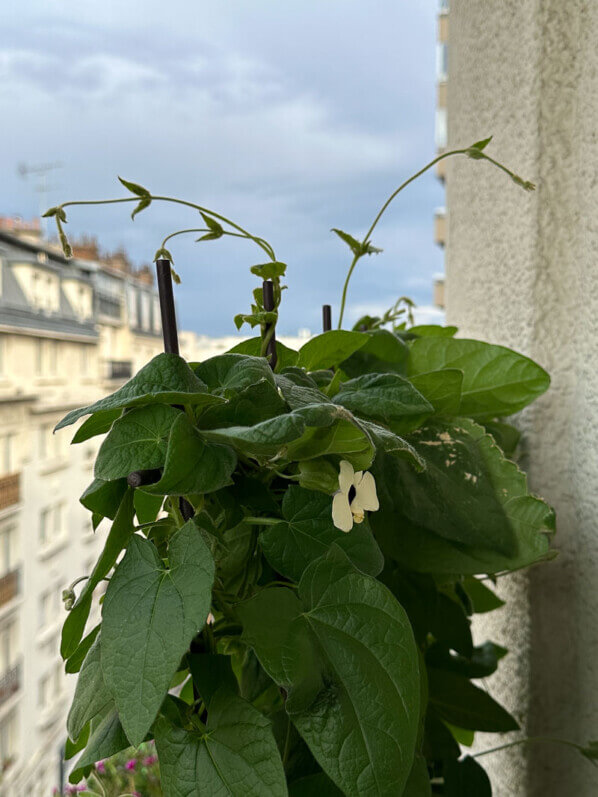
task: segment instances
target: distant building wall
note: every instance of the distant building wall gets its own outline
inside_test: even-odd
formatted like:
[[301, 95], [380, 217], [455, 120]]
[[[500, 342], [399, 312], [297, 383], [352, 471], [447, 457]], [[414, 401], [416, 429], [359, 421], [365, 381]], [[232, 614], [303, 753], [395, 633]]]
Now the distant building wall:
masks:
[[[482, 3], [450, 0], [450, 80], [448, 84], [448, 147], [464, 146], [492, 134], [491, 154], [538, 184], [536, 194], [526, 194], [486, 164], [453, 158], [446, 167], [448, 220], [446, 276], [447, 321], [460, 326], [460, 334], [512, 346], [538, 360], [552, 375], [552, 389], [522, 417], [531, 487], [557, 508], [558, 528], [555, 544], [561, 553], [557, 561], [499, 581], [499, 592], [510, 603], [480, 630], [513, 650], [488, 686], [523, 722], [524, 732], [585, 741], [598, 736], [598, 220], [598, 102], [598, 3], [587, 0], [500, 0]], [[491, 771], [497, 797], [594, 797], [598, 792], [597, 772], [569, 748], [550, 745], [526, 746], [484, 758]], [[502, 740], [484, 735], [478, 747], [490, 747]]]

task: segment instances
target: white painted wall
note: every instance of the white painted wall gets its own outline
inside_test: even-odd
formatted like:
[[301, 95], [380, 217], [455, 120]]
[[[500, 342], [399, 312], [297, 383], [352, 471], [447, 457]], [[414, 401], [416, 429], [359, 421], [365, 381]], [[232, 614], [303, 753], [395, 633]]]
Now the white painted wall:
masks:
[[[552, 390], [522, 417], [532, 488], [556, 506], [558, 518], [556, 545], [562, 553], [556, 562], [501, 581], [500, 592], [510, 604], [482, 629], [513, 649], [500, 675], [489, 681], [490, 689], [523, 719], [528, 734], [554, 735], [579, 741], [598, 737], [598, 399], [598, 47], [598, 3], [593, 0], [495, 0], [491, 3], [451, 0], [449, 46], [448, 131], [450, 149], [494, 134], [490, 153], [539, 185], [536, 194], [527, 195], [486, 164], [459, 159], [449, 162], [447, 181], [448, 234], [447, 253], [447, 321], [461, 326], [461, 333], [512, 346], [538, 360], [553, 374]], [[592, 797], [598, 794], [597, 771], [568, 748], [538, 744], [485, 758], [490, 767], [497, 797]], [[500, 741], [485, 737], [483, 748]]]

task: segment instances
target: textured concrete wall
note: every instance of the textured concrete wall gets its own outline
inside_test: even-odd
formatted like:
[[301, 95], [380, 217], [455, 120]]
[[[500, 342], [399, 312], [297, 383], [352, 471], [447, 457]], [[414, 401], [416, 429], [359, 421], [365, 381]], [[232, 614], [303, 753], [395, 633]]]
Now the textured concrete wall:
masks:
[[[598, 737], [598, 110], [598, 4], [595, 0], [451, 0], [449, 68], [449, 146], [462, 146], [493, 133], [490, 153], [539, 185], [535, 194], [526, 194], [486, 164], [461, 159], [448, 162], [447, 317], [466, 334], [513, 346], [540, 361], [552, 374], [552, 390], [522, 416], [531, 486], [557, 507], [558, 531], [555, 543], [562, 553], [557, 561], [501, 580], [500, 592], [510, 604], [478, 630], [513, 649], [500, 674], [489, 681], [490, 690], [525, 721], [526, 733], [558, 736], [581, 741]], [[598, 793], [597, 771], [567, 747], [532, 745], [487, 757], [484, 762], [490, 768], [497, 797], [595, 797]], [[481, 748], [501, 740], [485, 737]]]

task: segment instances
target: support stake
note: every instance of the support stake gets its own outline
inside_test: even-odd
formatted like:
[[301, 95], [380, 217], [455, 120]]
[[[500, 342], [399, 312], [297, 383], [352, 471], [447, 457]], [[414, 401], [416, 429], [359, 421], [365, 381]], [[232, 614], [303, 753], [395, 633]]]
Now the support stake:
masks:
[[[275, 307], [273, 287], [273, 283], [270, 279], [263, 282], [263, 299], [264, 309], [267, 311], [273, 311]], [[266, 325], [266, 336], [272, 329], [272, 336], [268, 344], [266, 352], [270, 359], [269, 360], [270, 367], [274, 370], [277, 363], [277, 349], [276, 345], [275, 332], [272, 328], [273, 325]]]

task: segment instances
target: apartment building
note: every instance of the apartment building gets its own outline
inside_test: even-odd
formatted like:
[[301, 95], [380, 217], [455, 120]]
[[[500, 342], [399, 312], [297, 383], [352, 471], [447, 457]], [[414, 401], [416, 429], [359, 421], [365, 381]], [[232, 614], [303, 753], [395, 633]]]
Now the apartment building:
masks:
[[[71, 447], [72, 428], [53, 434], [55, 423], [72, 408], [89, 403], [114, 390], [163, 349], [158, 295], [149, 268], [134, 269], [123, 251], [103, 256], [94, 240], [74, 242], [74, 258], [65, 260], [60, 249], [42, 239], [39, 223], [0, 218], [0, 797], [49, 797], [64, 777], [62, 757], [66, 717], [76, 678], [66, 675], [59, 654], [60, 629], [65, 616], [60, 593], [78, 577], [91, 571], [105, 538], [102, 527], [94, 535], [88, 513], [77, 500], [92, 479], [98, 439]], [[215, 338], [180, 331], [181, 354], [190, 361], [221, 354], [245, 338], [238, 335]], [[299, 348], [311, 334], [305, 329], [296, 337], [280, 338], [288, 347]]]
[[[447, 142], [447, 104], [448, 82], [448, 47], [449, 25], [449, 0], [440, 0], [439, 7], [437, 30], [437, 61], [436, 65], [437, 79], [437, 97], [435, 131], [435, 140], [438, 155], [446, 150]], [[444, 249], [446, 242], [447, 226], [446, 207], [436, 208], [434, 220], [434, 242]], [[434, 305], [440, 309], [445, 309], [445, 278], [443, 274], [435, 274], [434, 279]], [[438, 162], [436, 169], [436, 175], [444, 186], [446, 179], [447, 160]]]
[[71, 409], [94, 400], [117, 387], [162, 349], [158, 298], [149, 269], [134, 271], [123, 252], [101, 258], [94, 243], [82, 242], [73, 260], [66, 260], [58, 250], [41, 239], [37, 226], [0, 222], [0, 766], [2, 773], [0, 794], [9, 797], [44, 797], [60, 784], [65, 721], [75, 678], [65, 676], [59, 653], [60, 628], [65, 616], [60, 593], [77, 577], [90, 571], [101, 549], [103, 535], [92, 532], [87, 511], [78, 503], [78, 497], [92, 479], [97, 442], [92, 440], [70, 448], [71, 429], [52, 434], [56, 422]]

